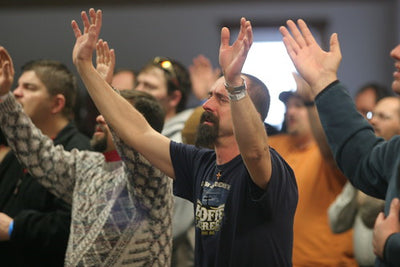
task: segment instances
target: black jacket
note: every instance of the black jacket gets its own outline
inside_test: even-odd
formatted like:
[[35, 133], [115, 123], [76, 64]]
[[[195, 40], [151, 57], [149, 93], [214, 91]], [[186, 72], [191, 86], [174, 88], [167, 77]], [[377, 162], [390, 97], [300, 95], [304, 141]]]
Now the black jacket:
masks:
[[[0, 266], [63, 266], [66, 249], [69, 235], [71, 206], [50, 193], [31, 176], [20, 164], [12, 151], [10, 151], [3, 160], [0, 166], [0, 211], [6, 214], [14, 219], [14, 228], [11, 236], [10, 241], [0, 242]], [[62, 144], [66, 150], [71, 150], [77, 148], [81, 150], [90, 149], [89, 138], [79, 132], [71, 122], [60, 132], [54, 140], [54, 145]]]

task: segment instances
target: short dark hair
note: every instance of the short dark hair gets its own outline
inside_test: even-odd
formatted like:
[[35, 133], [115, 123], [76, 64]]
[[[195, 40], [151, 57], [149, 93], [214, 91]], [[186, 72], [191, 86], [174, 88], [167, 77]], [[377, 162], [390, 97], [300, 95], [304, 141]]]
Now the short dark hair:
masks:
[[121, 90], [120, 92], [121, 96], [125, 98], [129, 102], [143, 115], [152, 128], [159, 132], [161, 132], [163, 128], [165, 117], [165, 113], [160, 103], [153, 96], [148, 93], [140, 91], [134, 90]]
[[371, 83], [367, 83], [360, 87], [356, 93], [355, 96], [356, 97], [360, 94], [368, 90], [368, 89], [372, 89], [375, 93], [376, 97], [376, 102], [377, 102], [381, 99], [388, 96], [394, 96], [394, 94], [392, 90], [390, 90], [384, 86], [374, 82], [369, 82]]
[[27, 62], [26, 64], [22, 66], [22, 72], [30, 71], [34, 71], [37, 76], [46, 87], [48, 92], [52, 97], [58, 94], [62, 94], [65, 98], [65, 106], [61, 113], [71, 121], [74, 117], [74, 110], [76, 101], [77, 93], [77, 86], [76, 77], [72, 73], [65, 65], [60, 62], [52, 60], [41, 59]]
[[247, 83], [248, 93], [256, 109], [260, 114], [263, 121], [265, 120], [268, 114], [270, 105], [270, 96], [269, 91], [266, 85], [259, 79], [252, 75], [248, 74], [243, 74], [247, 79]]
[[[141, 69], [139, 73], [153, 68], [155, 67], [163, 70], [167, 84], [168, 95], [170, 95], [177, 90], [181, 92], [181, 99], [177, 106], [176, 111], [178, 113], [186, 108], [187, 98], [192, 89], [192, 86], [189, 72], [185, 66], [179, 62], [173, 59], [166, 57], [162, 58], [166, 59], [170, 61], [174, 70], [176, 77], [173, 77], [170, 72], [167, 71], [158, 64], [154, 64], [154, 59], [148, 63]], [[156, 57], [158, 59], [163, 57]]]

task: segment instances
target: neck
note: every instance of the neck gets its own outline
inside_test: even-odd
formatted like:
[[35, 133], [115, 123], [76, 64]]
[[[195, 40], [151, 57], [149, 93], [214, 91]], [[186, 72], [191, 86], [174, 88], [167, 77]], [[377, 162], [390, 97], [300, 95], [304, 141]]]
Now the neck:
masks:
[[165, 121], [166, 121], [171, 118], [175, 116], [177, 113], [175, 109], [173, 111], [172, 109], [170, 110], [167, 112], [166, 111]]
[[230, 161], [238, 155], [240, 154], [240, 152], [235, 138], [232, 134], [232, 136], [224, 138], [218, 138], [218, 139], [214, 147], [215, 147], [216, 157], [216, 162], [219, 166], [220, 165], [224, 164]]
[[308, 146], [314, 142], [314, 138], [312, 134], [307, 134], [299, 135], [293, 134], [295, 135], [292, 135], [294, 142], [295, 147], [299, 149], [303, 149], [308, 147]]
[[35, 121], [34, 124], [41, 130], [43, 134], [51, 138], [55, 138], [59, 133], [69, 122], [66, 118], [62, 117], [52, 117], [45, 121], [36, 123]]

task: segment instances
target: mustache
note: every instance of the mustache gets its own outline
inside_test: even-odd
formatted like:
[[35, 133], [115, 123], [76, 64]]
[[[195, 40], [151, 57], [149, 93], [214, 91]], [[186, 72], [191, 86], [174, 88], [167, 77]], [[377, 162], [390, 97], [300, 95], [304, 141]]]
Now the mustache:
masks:
[[208, 111], [204, 111], [201, 116], [200, 121], [200, 123], [202, 123], [206, 121], [214, 123], [217, 123], [218, 121], [217, 117], [212, 113]]
[[102, 132], [106, 132], [106, 131], [105, 127], [101, 124], [99, 124], [99, 123], [95, 125], [95, 131], [97, 131], [98, 127]]

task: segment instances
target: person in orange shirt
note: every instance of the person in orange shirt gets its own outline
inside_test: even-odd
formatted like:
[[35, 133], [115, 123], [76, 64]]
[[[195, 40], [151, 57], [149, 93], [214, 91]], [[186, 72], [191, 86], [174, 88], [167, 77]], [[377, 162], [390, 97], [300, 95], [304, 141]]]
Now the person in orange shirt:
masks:
[[287, 133], [269, 137], [269, 145], [276, 150], [288, 163], [292, 168], [295, 174], [298, 187], [299, 199], [294, 221], [293, 262], [293, 266], [357, 266], [353, 256], [352, 241], [352, 231], [348, 231], [342, 234], [333, 234], [329, 227], [327, 213], [327, 209], [341, 191], [346, 181], [345, 177], [336, 166], [328, 146], [325, 135], [322, 130], [314, 103], [309, 101], [306, 95], [302, 94], [301, 86], [308, 86], [303, 80], [295, 75], [298, 86], [297, 92], [282, 92], [279, 97], [281, 101], [285, 103], [287, 109], [285, 116]]

